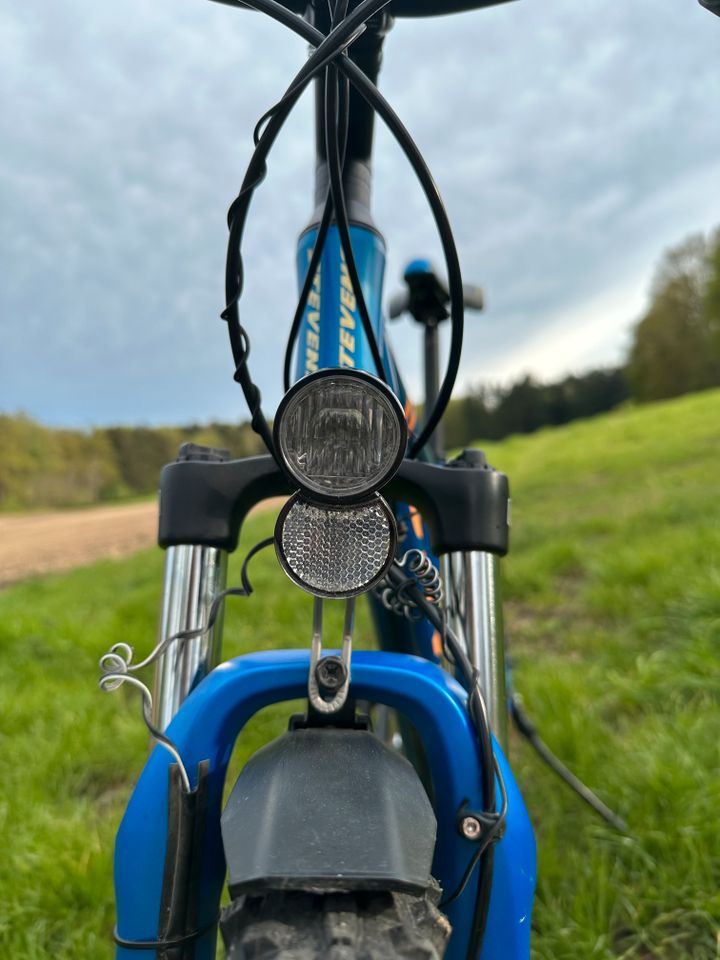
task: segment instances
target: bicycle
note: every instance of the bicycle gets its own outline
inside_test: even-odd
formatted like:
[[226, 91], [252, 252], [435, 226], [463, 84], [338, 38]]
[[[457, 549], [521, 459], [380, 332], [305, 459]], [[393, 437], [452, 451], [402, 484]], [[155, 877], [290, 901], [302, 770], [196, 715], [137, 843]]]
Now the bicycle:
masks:
[[[444, 462], [437, 431], [458, 369], [465, 307], [481, 307], [480, 291], [464, 286], [450, 225], [428, 169], [407, 131], [376, 87], [384, 37], [391, 24], [387, 0], [318, 2], [305, 20], [299, 0], [218, 0], [230, 7], [251, 7], [272, 17], [309, 43], [313, 51], [280, 100], [260, 120], [255, 131], [255, 150], [238, 196], [230, 208], [225, 311], [236, 373], [267, 455], [232, 461], [227, 452], [187, 444], [161, 475], [159, 540], [167, 560], [159, 644], [140, 664], [122, 642], [102, 658], [102, 686], [110, 691], [127, 682], [142, 690], [145, 721], [158, 744], [145, 766], [118, 832], [115, 862], [118, 959], [141, 952], [161, 958], [207, 960], [214, 957], [219, 920], [230, 959], [406, 957], [528, 960], [536, 866], [534, 835], [506, 756], [508, 708], [529, 739], [538, 736], [514, 699], [508, 705], [497, 560], [508, 551], [509, 483], [474, 450]], [[240, 319], [243, 231], [253, 193], [266, 174], [266, 158], [290, 111], [311, 82], [315, 83], [317, 119], [316, 210], [298, 245], [299, 298], [284, 359], [285, 394], [271, 430], [249, 370], [250, 338]], [[427, 392], [424, 423], [419, 430], [384, 332], [381, 302], [385, 246], [370, 213], [373, 113], [378, 112], [406, 154], [427, 196], [444, 249], [447, 283], [423, 260], [411, 264], [390, 313], [410, 312], [425, 327]], [[311, 650], [249, 654], [221, 664], [222, 607], [226, 596], [252, 594], [248, 565], [255, 553], [272, 544], [289, 579], [315, 596]], [[290, 718], [289, 731], [254, 755], [242, 771], [221, 813], [225, 776], [232, 746], [244, 723], [264, 705], [307, 696], [306, 713]], [[240, 587], [226, 588], [227, 556], [236, 549], [243, 520], [257, 501], [287, 495], [272, 538], [257, 545], [244, 559]], [[504, 0], [392, 0], [392, 16], [421, 16], [487, 6]], [[352, 653], [355, 598], [369, 595], [381, 650]], [[328, 597], [345, 600], [341, 653], [323, 653], [322, 606]], [[437, 375], [437, 326], [450, 318], [450, 354], [442, 382]], [[381, 731], [390, 709], [399, 729], [383, 738], [374, 734], [368, 711]], [[155, 663], [155, 697], [135, 674]], [[218, 914], [227, 867], [231, 905]], [[584, 797], [612, 822], [590, 793]]]

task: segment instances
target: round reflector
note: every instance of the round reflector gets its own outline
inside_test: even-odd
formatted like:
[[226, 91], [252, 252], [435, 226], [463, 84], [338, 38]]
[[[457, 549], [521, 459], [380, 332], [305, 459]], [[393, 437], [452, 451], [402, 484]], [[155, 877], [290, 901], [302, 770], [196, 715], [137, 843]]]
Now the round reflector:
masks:
[[275, 531], [276, 552], [285, 571], [294, 582], [316, 596], [334, 598], [346, 598], [368, 591], [385, 573], [393, 559], [397, 537], [394, 517], [386, 501], [378, 495], [367, 501], [350, 505], [326, 505], [307, 502], [299, 492], [289, 499], [279, 515]]

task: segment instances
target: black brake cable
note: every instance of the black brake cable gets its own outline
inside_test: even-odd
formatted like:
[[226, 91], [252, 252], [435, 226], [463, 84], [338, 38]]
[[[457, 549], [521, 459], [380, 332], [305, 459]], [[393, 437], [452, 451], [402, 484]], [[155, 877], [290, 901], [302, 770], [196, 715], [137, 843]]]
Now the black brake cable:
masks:
[[[255, 189], [264, 180], [267, 171], [266, 160], [269, 151], [292, 108], [314, 75], [329, 61], [331, 53], [336, 56], [359, 35], [364, 20], [386, 5], [389, 0], [364, 0], [353, 13], [342, 21], [327, 37], [311, 28], [318, 38], [316, 48], [293, 80], [281, 101], [274, 108], [253, 152], [239, 193], [228, 212], [229, 233], [225, 283], [226, 293], [226, 306], [221, 315], [227, 323], [232, 352], [236, 366], [234, 378], [240, 385], [250, 410], [252, 427], [262, 438], [268, 450], [274, 456], [274, 446], [268, 422], [262, 411], [260, 390], [252, 380], [248, 368], [249, 338], [239, 319], [239, 301], [243, 287], [243, 267], [240, 249], [243, 231], [251, 199]], [[293, 19], [303, 23], [297, 16], [290, 14]]]
[[[601, 818], [618, 832], [629, 835], [629, 829], [626, 821], [599, 798], [596, 793], [574, 774], [553, 752], [541, 737], [537, 728], [525, 709], [522, 699], [516, 691], [509, 694], [509, 713], [517, 731], [535, 751], [541, 760]], [[450, 568], [450, 593], [454, 610], [459, 616], [463, 616], [461, 600], [451, 563]]]
[[[364, 331], [366, 335], [378, 376], [385, 382], [389, 383], [383, 360], [364, 296], [353, 251], [343, 184], [343, 160], [340, 154], [338, 119], [339, 76], [336, 68], [331, 68], [328, 73], [325, 89], [324, 120], [329, 184], [342, 251]], [[344, 17], [348, 0], [338, 0], [331, 24], [332, 28]], [[343, 84], [348, 84], [347, 78], [343, 76]]]
[[[257, 146], [261, 138], [264, 126], [271, 117], [288, 105], [292, 108], [296, 93], [302, 93], [306, 85], [301, 74], [307, 70], [307, 64], [298, 75], [301, 79], [295, 81], [279, 101], [278, 101], [263, 114], [256, 123], [253, 134], [254, 145]], [[319, 72], [320, 69], [327, 68], [338, 55], [336, 50], [332, 49], [324, 56], [314, 63], [313, 73]], [[366, 25], [362, 24], [348, 39], [343, 45], [343, 49], [347, 48], [358, 39], [366, 29]]]
[[[334, 211], [343, 254], [363, 327], [378, 374], [387, 383], [388, 379], [383, 360], [363, 293], [350, 238], [348, 215], [342, 182], [349, 118], [348, 79], [343, 77], [343, 87], [339, 88], [337, 67], [326, 67], [324, 128], [327, 156], [329, 185], [323, 215], [289, 335], [284, 364], [283, 380], [285, 389], [289, 389], [292, 351], [323, 250], [331, 218]], [[331, 31], [346, 17], [348, 0], [338, 0], [335, 9], [331, 11]], [[352, 42], [359, 38], [361, 27], [352, 37]], [[333, 55], [326, 57], [327, 61], [334, 59]]]
[[[459, 366], [464, 324], [462, 279], [455, 241], [439, 191], [419, 150], [392, 107], [359, 67], [348, 58], [340, 55], [342, 46], [360, 24], [386, 5], [382, 0], [365, 0], [326, 36], [275, 0], [220, 0], [228, 5], [240, 8], [253, 7], [288, 27], [317, 48], [296, 79], [291, 97], [269, 120], [251, 160], [240, 192], [230, 211], [231, 234], [228, 245], [228, 267], [226, 271], [226, 309], [223, 314], [231, 327], [231, 342], [237, 366], [236, 377], [240, 382], [251, 410], [254, 428], [266, 435], [269, 431], [262, 431], [258, 421], [261, 415], [259, 392], [249, 379], [239, 376], [246, 368], [246, 360], [243, 356], [237, 303], [242, 289], [242, 263], [240, 245], [245, 219], [253, 191], [264, 178], [266, 172], [265, 159], [291, 108], [330, 49], [336, 47], [336, 65], [381, 117], [405, 154], [422, 186], [434, 217], [445, 255], [451, 304], [451, 340], [446, 371], [434, 406], [417, 438], [410, 447], [409, 456], [414, 458], [428, 441], [448, 405]], [[247, 390], [247, 380], [253, 389]]]
[[[467, 957], [473, 960], [479, 955], [489, 912], [494, 856], [494, 842], [501, 836], [507, 813], [507, 794], [500, 768], [495, 756], [487, 713], [479, 682], [479, 675], [473, 667], [462, 645], [448, 624], [443, 612], [425, 597], [415, 578], [409, 579], [396, 562], [387, 574], [388, 579], [397, 589], [402, 588], [407, 596], [422, 612], [433, 626], [441, 633], [443, 647], [449, 649], [464, 680], [468, 694], [467, 707], [476, 730], [480, 757], [481, 787], [484, 807], [483, 820], [487, 830], [478, 848], [473, 854], [455, 891], [441, 902], [441, 907], [455, 901], [466, 888], [475, 870], [479, 866], [476, 900], [470, 942]], [[501, 810], [497, 811], [496, 778], [501, 792]]]
[[535, 725], [525, 710], [518, 694], [514, 692], [510, 699], [510, 714], [518, 731], [528, 742], [547, 766], [557, 775], [600, 817], [608, 824], [621, 833], [628, 835], [628, 826], [624, 819], [611, 809], [555, 755], [540, 736]]
[[[286, 392], [291, 388], [291, 370], [293, 351], [300, 327], [307, 305], [311, 289], [318, 271], [333, 212], [333, 202], [329, 186], [328, 186], [321, 220], [319, 225], [312, 252], [287, 340], [283, 371], [283, 385]], [[347, 143], [349, 112], [348, 108], [343, 103], [343, 99], [347, 96], [345, 88], [342, 87], [340, 112], [343, 122], [341, 155], [344, 159]]]

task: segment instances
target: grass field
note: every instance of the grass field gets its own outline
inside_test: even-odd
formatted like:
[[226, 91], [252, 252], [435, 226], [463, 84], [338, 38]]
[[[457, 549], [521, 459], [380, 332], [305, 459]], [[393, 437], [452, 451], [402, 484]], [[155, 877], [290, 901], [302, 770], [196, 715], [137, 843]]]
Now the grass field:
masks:
[[[597, 822], [520, 743], [513, 744], [513, 760], [537, 830], [541, 875], [534, 921], [535, 959], [623, 958], [627, 960], [716, 960], [720, 955], [720, 714], [718, 652], [720, 636], [720, 391], [611, 415], [487, 447], [493, 462], [512, 476], [514, 541], [506, 569], [507, 623], [515, 683], [548, 743], [630, 823], [632, 837], [621, 837]], [[162, 556], [153, 552], [34, 581], [0, 592], [0, 771], [3, 787], [0, 803], [0, 956], [22, 960], [112, 956], [108, 938], [112, 925], [111, 857], [114, 831], [144, 754], [145, 738], [133, 692], [102, 695], [95, 686], [97, 658], [116, 640], [127, 640], [143, 652], [153, 644]], [[226, 622], [226, 653], [309, 642], [309, 600], [286, 585], [271, 552], [253, 560], [254, 598], [230, 602]], [[282, 726], [285, 711], [276, 709], [257, 717], [238, 745], [244, 755]], [[259, 516], [246, 529], [246, 546], [268, 533], [271, 519]], [[370, 640], [364, 620], [359, 633]]]

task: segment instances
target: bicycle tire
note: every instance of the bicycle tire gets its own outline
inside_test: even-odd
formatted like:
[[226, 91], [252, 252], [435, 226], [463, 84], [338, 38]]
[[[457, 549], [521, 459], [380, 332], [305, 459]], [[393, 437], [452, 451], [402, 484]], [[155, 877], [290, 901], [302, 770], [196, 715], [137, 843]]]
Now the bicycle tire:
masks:
[[370, 891], [322, 894], [300, 891], [271, 891], [264, 895], [240, 897], [223, 911], [220, 923], [226, 950], [226, 960], [442, 960], [451, 928], [447, 919], [436, 907], [439, 893], [437, 889], [422, 896], [400, 893]]

